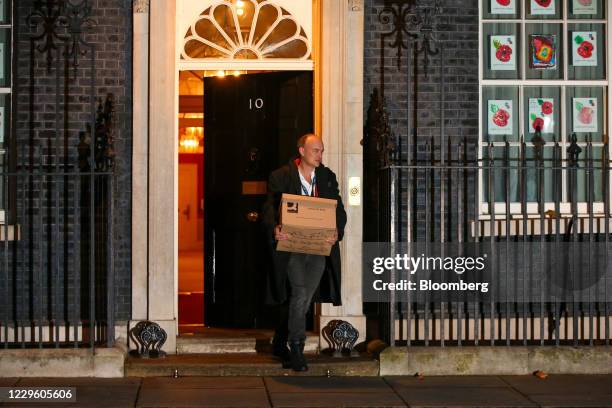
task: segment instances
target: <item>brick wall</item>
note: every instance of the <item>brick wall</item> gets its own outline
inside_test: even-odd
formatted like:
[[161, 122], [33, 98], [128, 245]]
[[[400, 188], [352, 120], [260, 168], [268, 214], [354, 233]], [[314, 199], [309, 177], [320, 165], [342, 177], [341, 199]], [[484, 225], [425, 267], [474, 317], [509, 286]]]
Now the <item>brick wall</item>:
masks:
[[[53, 172], [58, 164], [60, 171], [78, 172], [78, 153], [79, 135], [91, 120], [91, 102], [112, 93], [115, 98], [116, 123], [115, 134], [116, 168], [115, 172], [113, 234], [115, 282], [115, 318], [126, 321], [131, 315], [131, 151], [132, 129], [132, 0], [89, 0], [93, 25], [82, 38], [88, 44], [80, 44], [77, 69], [73, 67], [73, 56], [67, 58], [53, 49], [51, 69], [47, 67], [47, 54], [32, 46], [31, 36], [42, 33], [42, 27], [28, 24], [28, 17], [33, 11], [37, 2], [33, 0], [15, 0], [15, 22], [14, 129], [13, 164], [18, 171]], [[87, 283], [87, 256], [84, 251], [88, 228], [83, 222], [86, 211], [77, 203], [87, 184], [85, 179], [69, 176], [65, 178], [39, 177], [17, 182], [14, 217], [23, 227], [23, 239], [14, 249], [15, 275], [18, 297], [16, 302], [19, 316], [26, 317], [49, 304], [56, 307], [52, 317], [61, 318], [79, 310], [83, 312], [88, 309], [78, 297], [78, 286], [85, 287]], [[20, 298], [21, 294], [29, 297], [27, 288], [38, 283], [42, 286], [41, 299], [33, 299], [30, 313], [27, 299]], [[99, 288], [104, 288], [104, 276], [97, 278]], [[44, 47], [44, 40], [37, 40], [35, 47]], [[91, 90], [93, 66], [96, 79]], [[59, 291], [55, 282], [65, 282]], [[71, 305], [64, 311], [64, 303]]]
[[[371, 94], [375, 88], [381, 91], [381, 71], [384, 72], [384, 93], [391, 129], [401, 147], [402, 156], [406, 161], [408, 144], [415, 141], [407, 122], [409, 117], [408, 102], [414, 107], [413, 99], [416, 90], [418, 97], [416, 123], [416, 140], [417, 160], [427, 160], [426, 143], [431, 143], [436, 160], [440, 158], [440, 141], [442, 113], [441, 72], [444, 80], [444, 134], [449, 137], [452, 145], [450, 149], [456, 156], [458, 141], [468, 139], [468, 155], [470, 159], [476, 158], [478, 134], [478, 0], [441, 0], [441, 15], [437, 18], [436, 35], [439, 40], [438, 47], [442, 53], [430, 57], [429, 67], [426, 74], [423, 68], [423, 55], [419, 55], [417, 77], [410, 73], [412, 89], [408, 90], [408, 62], [414, 67], [415, 62], [412, 54], [403, 49], [398, 70], [397, 49], [389, 45], [396, 37], [390, 36], [381, 46], [381, 35], [393, 31], [393, 23], [384, 24], [379, 16], [388, 3], [402, 3], [383, 0], [365, 0], [365, 66], [364, 109], [368, 109]], [[416, 221], [413, 227], [422, 238], [427, 222], [439, 229], [439, 220], [425, 220], [425, 204], [426, 184], [424, 172], [416, 173], [417, 182], [416, 195]], [[432, 176], [429, 186], [436, 191], [431, 196], [437, 201], [440, 184], [439, 173]], [[408, 187], [407, 178], [404, 173], [402, 188], [403, 220], [406, 220], [405, 196]], [[449, 148], [445, 145], [445, 158], [449, 158]], [[441, 70], [442, 61], [441, 54], [444, 55], [444, 70]], [[438, 212], [440, 204], [435, 204], [432, 208]], [[469, 203], [468, 211], [473, 211], [473, 203]], [[379, 208], [369, 209], [373, 212], [380, 212]], [[410, 121], [414, 123], [411, 112]]]

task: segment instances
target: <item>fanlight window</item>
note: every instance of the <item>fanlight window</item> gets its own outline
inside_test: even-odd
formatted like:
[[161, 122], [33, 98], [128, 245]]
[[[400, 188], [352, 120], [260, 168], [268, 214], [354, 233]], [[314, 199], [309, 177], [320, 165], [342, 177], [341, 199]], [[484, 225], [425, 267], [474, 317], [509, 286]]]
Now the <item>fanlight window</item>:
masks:
[[310, 43], [303, 29], [295, 18], [287, 11], [270, 0], [242, 0], [231, 1], [223, 0], [206, 9], [191, 26], [184, 37], [184, 45], [180, 59], [189, 60], [206, 58], [219, 59], [297, 59], [306, 60], [310, 58], [311, 52]]

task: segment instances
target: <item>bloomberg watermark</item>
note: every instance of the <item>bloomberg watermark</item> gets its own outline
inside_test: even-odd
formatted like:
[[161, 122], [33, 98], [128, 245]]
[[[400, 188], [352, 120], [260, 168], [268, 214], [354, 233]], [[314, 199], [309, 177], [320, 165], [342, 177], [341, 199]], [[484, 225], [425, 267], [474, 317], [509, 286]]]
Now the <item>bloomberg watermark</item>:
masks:
[[597, 243], [537, 242], [481, 242], [477, 243], [363, 243], [363, 301], [370, 302], [468, 301], [529, 303], [537, 302], [609, 302], [612, 298], [612, 265], [608, 266], [608, 257], [612, 262], [612, 247], [609, 254], [606, 246]]

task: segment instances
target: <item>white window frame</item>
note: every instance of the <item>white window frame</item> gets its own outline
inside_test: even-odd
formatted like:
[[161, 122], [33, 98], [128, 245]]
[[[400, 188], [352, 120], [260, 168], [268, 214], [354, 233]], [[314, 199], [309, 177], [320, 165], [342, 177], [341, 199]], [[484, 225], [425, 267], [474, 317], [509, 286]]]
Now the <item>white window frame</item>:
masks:
[[[513, 86], [519, 89], [518, 101], [519, 105], [515, 110], [519, 115], [519, 134], [523, 134], [524, 128], [524, 86], [558, 86], [560, 90], [561, 134], [562, 138], [559, 142], [561, 146], [562, 158], [566, 158], [567, 139], [566, 100], [566, 87], [579, 86], [604, 87], [603, 115], [604, 119], [603, 136], [609, 137], [611, 128], [612, 108], [611, 66], [612, 62], [612, 35], [609, 24], [611, 3], [605, 0], [605, 19], [568, 19], [569, 0], [557, 0], [555, 4], [563, 6], [562, 19], [549, 19], [543, 20], [527, 19], [527, 4], [529, 0], [516, 0], [517, 7], [520, 7], [520, 19], [484, 19], [483, 0], [479, 0], [479, 42], [478, 46], [479, 70], [479, 101], [478, 105], [479, 131], [478, 156], [480, 164], [483, 159], [483, 150], [489, 143], [484, 143], [485, 121], [483, 114], [483, 88], [494, 86]], [[527, 62], [526, 53], [526, 23], [562, 24], [563, 48], [563, 77], [567, 79], [570, 57], [567, 53], [568, 43], [568, 25], [584, 23], [603, 24], [605, 33], [606, 73], [604, 80], [526, 79]], [[484, 79], [484, 25], [488, 23], [497, 23], [520, 24], [521, 79]], [[487, 201], [483, 197], [485, 179], [482, 168], [479, 172], [479, 218], [488, 220], [492, 215]], [[495, 202], [493, 211], [497, 218], [506, 213], [506, 202]], [[511, 202], [509, 212], [514, 216], [522, 214], [522, 203]], [[527, 215], [539, 214], [539, 210], [537, 202], [528, 202], [526, 210]], [[571, 202], [560, 201], [560, 214], [571, 214]], [[604, 202], [593, 202], [593, 214], [604, 214]], [[567, 195], [566, 171], [562, 174], [562, 200], [566, 199]], [[577, 202], [577, 211], [581, 214], [588, 214], [588, 204], [584, 202]], [[544, 211], [555, 210], [555, 202], [545, 202]], [[593, 142], [592, 147], [602, 147], [604, 142]], [[609, 181], [608, 194], [612, 194], [612, 177]], [[504, 142], [492, 142], [493, 146], [504, 146]], [[511, 142], [509, 146], [518, 146], [521, 142]], [[577, 142], [584, 150], [586, 143]], [[608, 143], [608, 153], [610, 153], [610, 143]]]
[[216, 7], [220, 5], [225, 5], [235, 8], [236, 0], [177, 0], [177, 36], [176, 40], [177, 48], [176, 63], [178, 70], [202, 70], [205, 65], [207, 70], [238, 70], [249, 71], [264, 70], [287, 71], [314, 71], [313, 52], [313, 17], [314, 17], [312, 0], [263, 0], [276, 7], [282, 7], [290, 14], [284, 18], [292, 19], [306, 34], [306, 43], [309, 53], [308, 57], [302, 58], [262, 58], [250, 60], [227, 58], [192, 58], [184, 56], [185, 35], [189, 29], [193, 27], [201, 14], [210, 7]]
[[[10, 14], [10, 24], [0, 24], [0, 29], [10, 29], [10, 43], [8, 49], [11, 70], [10, 68], [11, 87], [4, 87], [0, 88], [0, 94], [7, 95], [7, 99], [11, 100], [10, 96], [12, 93], [12, 86], [14, 74], [12, 71], [13, 63], [12, 65], [13, 57], [13, 40], [14, 42], [13, 33], [13, 2], [11, 1], [8, 13]], [[10, 134], [11, 128], [11, 111], [5, 111], [5, 121], [8, 117], [9, 122], [7, 127], [8, 131], [4, 135], [4, 141], [5, 147], [0, 149], [0, 156], [3, 154], [6, 160], [8, 151], [6, 147]], [[6, 222], [6, 209], [2, 207], [4, 199], [3, 197], [0, 201], [0, 225], [4, 225]], [[9, 105], [12, 110], [12, 100]], [[4, 0], [7, 1], [11, 0]]]

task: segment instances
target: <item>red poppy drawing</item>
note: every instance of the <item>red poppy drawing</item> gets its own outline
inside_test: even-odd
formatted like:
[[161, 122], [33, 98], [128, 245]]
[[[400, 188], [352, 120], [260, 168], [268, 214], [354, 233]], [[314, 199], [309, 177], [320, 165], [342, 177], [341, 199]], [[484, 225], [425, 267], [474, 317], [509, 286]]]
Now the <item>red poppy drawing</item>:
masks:
[[553, 110], [553, 105], [551, 102], [547, 101], [545, 102], [543, 102], [541, 108], [542, 114], [547, 115], [552, 114]]
[[532, 125], [534, 130], [539, 131], [537, 130], [542, 131], [544, 127], [544, 121], [542, 118], [536, 117], [538, 118], [535, 118]]
[[501, 61], [503, 62], [507, 62], [510, 60], [512, 53], [512, 48], [507, 45], [502, 45], [497, 49], [496, 54], [496, 58]]
[[500, 127], [504, 127], [508, 125], [508, 121], [510, 116], [508, 112], [506, 110], [502, 109], [498, 109], [495, 113], [492, 119], [493, 123], [497, 126]]
[[551, 5], [552, 0], [535, 0], [535, 1], [539, 6], [543, 7], [547, 7]]
[[583, 106], [580, 110], [580, 112], [578, 116], [579, 121], [584, 124], [591, 124], [593, 120], [593, 110], [591, 107]]
[[500, 4], [502, 6], [508, 6], [510, 4], [511, 0], [496, 0], [498, 4]]
[[[578, 55], [582, 56], [581, 57], [586, 59], [591, 57], [593, 53], [594, 48], [593, 44], [588, 41], [582, 41], [579, 46], [577, 50]], [[577, 37], [577, 41], [582, 37]]]

